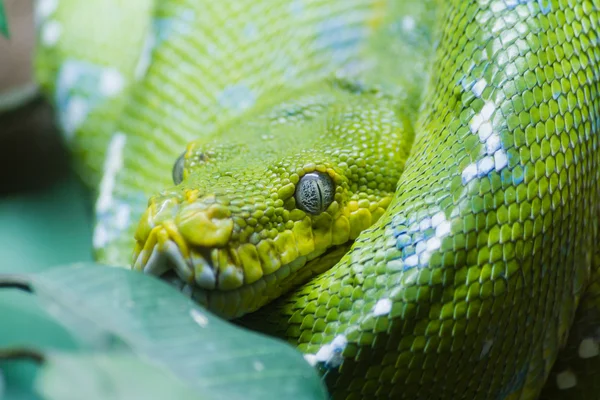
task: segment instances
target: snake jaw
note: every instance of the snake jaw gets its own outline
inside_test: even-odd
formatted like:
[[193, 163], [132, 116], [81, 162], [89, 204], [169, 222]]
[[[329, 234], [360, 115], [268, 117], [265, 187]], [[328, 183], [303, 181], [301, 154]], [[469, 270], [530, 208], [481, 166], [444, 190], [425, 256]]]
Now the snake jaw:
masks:
[[175, 195], [154, 198], [141, 219], [135, 234], [136, 246], [133, 257], [133, 269], [157, 276], [175, 285], [184, 293], [224, 318], [235, 318], [256, 310], [314, 276], [332, 267], [343, 255], [359, 231], [377, 219], [389, 202], [384, 198], [373, 204], [366, 202], [363, 206], [356, 201], [348, 202], [348, 214], [340, 209], [335, 201], [327, 212], [311, 217], [297, 211], [285, 228], [272, 237], [261, 238], [257, 235], [243, 238], [245, 231], [233, 222], [241, 218], [225, 206], [206, 196], [191, 203]]
[[234, 264], [228, 255], [233, 253], [224, 248], [201, 248], [189, 245], [168, 222], [164, 222], [151, 229], [145, 240], [138, 240], [134, 254], [133, 269], [156, 276], [171, 283], [188, 296], [224, 318], [236, 318], [256, 310], [296, 285], [334, 265], [345, 253], [351, 243], [313, 251], [306, 255], [296, 257], [273, 272], [265, 275], [251, 283], [247, 282], [242, 267]]
[[[163, 225], [159, 225], [152, 230], [143, 247], [138, 244], [134, 257], [133, 269], [156, 276], [160, 276], [171, 270], [175, 272], [181, 281], [189, 285], [194, 285], [201, 289], [212, 290], [218, 287], [228, 286], [218, 283], [225, 281], [232, 287], [231, 279], [226, 275], [220, 276], [215, 268], [214, 259], [218, 260], [220, 249], [190, 249], [185, 240], [181, 238], [177, 231]], [[240, 286], [243, 282], [243, 277], [234, 282], [233, 286]]]
[[133, 258], [133, 269], [160, 276], [170, 269], [174, 270], [184, 283], [206, 289], [233, 290], [243, 285], [245, 277], [241, 269], [224, 246], [229, 242], [233, 229], [233, 222], [229, 210], [221, 205], [210, 202], [189, 202], [173, 196], [153, 199], [141, 220], [135, 235], [137, 243]]

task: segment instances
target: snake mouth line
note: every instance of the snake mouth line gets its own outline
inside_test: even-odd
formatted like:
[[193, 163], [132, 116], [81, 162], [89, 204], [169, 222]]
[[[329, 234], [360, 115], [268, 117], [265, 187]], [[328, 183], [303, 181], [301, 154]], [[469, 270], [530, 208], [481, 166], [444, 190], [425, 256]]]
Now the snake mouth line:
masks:
[[[161, 276], [169, 271], [174, 271], [182, 282], [208, 290], [212, 290], [216, 289], [218, 280], [218, 271], [214, 268], [214, 264], [210, 256], [210, 250], [206, 249], [202, 249], [198, 252], [194, 252], [188, 251], [189, 255], [186, 258], [177, 244], [172, 240], [168, 240], [161, 243], [156, 243], [153, 247], [149, 257], [147, 258], [146, 250], [142, 250], [137, 257], [134, 264], [134, 269], [143, 271], [145, 273], [157, 276]], [[198, 268], [194, 266], [200, 266], [203, 268]]]
[[[223, 270], [216, 268], [213, 260], [223, 248], [207, 249], [190, 249], [188, 257], [185, 257], [180, 248], [172, 239], [154, 245], [149, 257], [141, 250], [134, 263], [134, 269], [159, 277], [175, 286], [183, 293], [222, 317], [230, 319], [255, 311], [300, 284], [329, 269], [345, 254], [351, 243], [316, 250], [304, 256], [299, 256], [290, 263], [282, 265], [276, 271], [265, 275], [255, 282], [244, 284], [232, 289], [219, 288], [219, 282], [232, 277], [219, 275], [235, 273], [242, 275], [240, 268], [232, 265]], [[243, 280], [243, 276], [237, 276], [235, 280]]]

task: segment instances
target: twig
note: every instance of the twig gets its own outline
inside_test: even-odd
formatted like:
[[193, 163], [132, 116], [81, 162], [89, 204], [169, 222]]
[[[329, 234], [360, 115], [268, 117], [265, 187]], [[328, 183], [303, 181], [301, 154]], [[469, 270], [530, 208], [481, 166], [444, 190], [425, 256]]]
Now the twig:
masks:
[[0, 288], [14, 288], [22, 290], [28, 292], [33, 292], [30, 283], [28, 279], [21, 275], [0, 274]]
[[20, 348], [16, 347], [14, 348], [10, 348], [0, 349], [0, 362], [3, 361], [29, 360], [39, 364], [43, 363], [45, 361], [45, 357], [43, 353], [37, 350], [28, 348]]

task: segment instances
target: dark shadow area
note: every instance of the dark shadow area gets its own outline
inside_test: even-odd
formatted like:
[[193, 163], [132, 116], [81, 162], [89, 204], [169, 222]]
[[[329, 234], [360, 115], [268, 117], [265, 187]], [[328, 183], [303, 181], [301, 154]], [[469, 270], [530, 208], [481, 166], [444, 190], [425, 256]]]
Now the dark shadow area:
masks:
[[69, 176], [70, 156], [55, 125], [51, 106], [42, 98], [38, 97], [26, 104], [13, 110], [0, 113], [0, 197], [9, 194], [42, 190]]

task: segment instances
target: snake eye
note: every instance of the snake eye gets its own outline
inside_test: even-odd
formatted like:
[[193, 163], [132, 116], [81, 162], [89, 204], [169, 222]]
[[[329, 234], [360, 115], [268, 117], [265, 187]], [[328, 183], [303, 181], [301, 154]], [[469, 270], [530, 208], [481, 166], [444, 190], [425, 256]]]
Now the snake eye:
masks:
[[185, 162], [185, 153], [184, 151], [177, 159], [174, 164], [172, 171], [172, 176], [173, 182], [177, 185], [181, 183], [183, 179], [184, 166]]
[[334, 184], [329, 175], [322, 173], [315, 172], [306, 174], [300, 178], [300, 180], [296, 186], [295, 195], [296, 205], [302, 210], [310, 214], [316, 215], [326, 210], [333, 200], [335, 189]]

